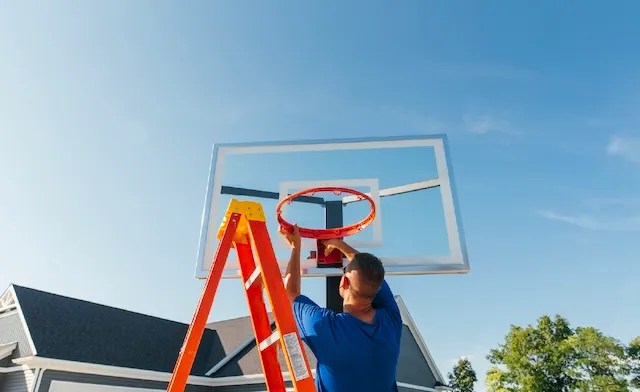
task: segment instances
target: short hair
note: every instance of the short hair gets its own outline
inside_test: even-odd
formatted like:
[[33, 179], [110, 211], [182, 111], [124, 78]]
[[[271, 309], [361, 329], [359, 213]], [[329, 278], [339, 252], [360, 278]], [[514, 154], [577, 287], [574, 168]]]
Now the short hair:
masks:
[[345, 271], [346, 272], [355, 270], [358, 271], [358, 286], [357, 290], [354, 290], [354, 295], [369, 299], [373, 299], [379, 290], [385, 277], [385, 272], [384, 267], [380, 259], [372, 254], [368, 253], [357, 253], [351, 262], [346, 266]]

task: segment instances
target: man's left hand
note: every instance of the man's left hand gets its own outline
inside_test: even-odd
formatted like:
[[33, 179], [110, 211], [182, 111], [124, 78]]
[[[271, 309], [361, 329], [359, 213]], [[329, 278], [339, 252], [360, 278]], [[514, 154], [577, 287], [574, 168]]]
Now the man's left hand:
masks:
[[287, 231], [280, 225], [279, 232], [288, 243], [292, 249], [300, 249], [301, 243], [301, 237], [299, 233], [299, 229], [297, 225], [293, 225], [291, 233]]

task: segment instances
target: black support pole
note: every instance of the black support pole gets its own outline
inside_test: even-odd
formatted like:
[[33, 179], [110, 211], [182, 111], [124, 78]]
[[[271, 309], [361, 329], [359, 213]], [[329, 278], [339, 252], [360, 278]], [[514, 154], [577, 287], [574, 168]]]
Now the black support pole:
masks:
[[[311, 196], [300, 196], [295, 199], [296, 202], [301, 202], [322, 205], [324, 205], [325, 209], [326, 228], [337, 228], [343, 226], [343, 206], [342, 201], [325, 201], [323, 198]], [[328, 276], [326, 279], [326, 307], [340, 313], [342, 312], [343, 302], [342, 298], [339, 294], [339, 284], [342, 276]], [[279, 199], [280, 195], [276, 192], [227, 186], [222, 186], [221, 190], [221, 194], [255, 197], [258, 198]], [[327, 265], [327, 264], [318, 265], [318, 267], [325, 268], [342, 268], [342, 260], [340, 263]]]
[[[326, 276], [326, 307], [341, 314], [343, 306], [343, 302], [342, 298], [339, 294], [339, 284], [342, 276]], [[326, 228], [335, 228], [343, 226], [343, 206], [342, 201], [326, 201], [325, 204], [326, 224]], [[330, 267], [342, 268], [342, 263], [331, 265]]]

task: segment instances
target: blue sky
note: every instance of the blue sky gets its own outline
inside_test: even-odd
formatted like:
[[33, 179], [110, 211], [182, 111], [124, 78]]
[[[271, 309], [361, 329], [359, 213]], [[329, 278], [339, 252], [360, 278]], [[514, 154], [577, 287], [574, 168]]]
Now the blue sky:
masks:
[[[0, 288], [15, 283], [181, 321], [189, 321], [203, 283], [192, 278], [211, 146], [215, 142], [239, 142], [256, 140], [375, 136], [403, 133], [448, 133], [473, 272], [466, 276], [405, 277], [389, 279], [397, 294], [402, 295], [444, 374], [456, 358], [467, 354], [483, 379], [488, 350], [499, 343], [511, 324], [533, 323], [542, 314], [563, 314], [574, 325], [593, 325], [625, 342], [638, 333], [640, 193], [640, 53], [637, 48], [639, 6], [633, 2], [598, 3], [516, 2], [348, 2], [190, 2], [58, 2], [5, 2], [0, 9]], [[211, 316], [213, 320], [246, 315], [238, 281], [224, 281]], [[323, 301], [322, 280], [304, 281], [304, 292]]]

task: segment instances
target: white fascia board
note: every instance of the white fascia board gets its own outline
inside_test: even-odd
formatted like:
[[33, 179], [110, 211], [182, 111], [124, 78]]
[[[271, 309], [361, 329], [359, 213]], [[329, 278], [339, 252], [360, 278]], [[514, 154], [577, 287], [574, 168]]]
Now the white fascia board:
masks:
[[[32, 368], [40, 368], [50, 370], [54, 370], [85, 374], [89, 374], [115, 377], [139, 379], [151, 381], [159, 381], [166, 382], [170, 381], [171, 373], [121, 367], [72, 361], [33, 356], [13, 360], [14, 363], [27, 365]], [[206, 377], [190, 376], [187, 384], [207, 386], [213, 386], [212, 379]]]
[[[30, 368], [40, 368], [48, 370], [56, 370], [84, 374], [100, 375], [104, 376], [137, 379], [152, 381], [169, 382], [173, 373], [138, 369], [113, 366], [55, 359], [42, 357], [26, 357], [14, 360], [14, 363], [27, 366]], [[264, 374], [222, 377], [215, 378], [199, 376], [189, 376], [187, 383], [192, 385], [209, 386], [215, 387], [220, 386], [257, 384], [265, 382]], [[285, 381], [290, 381], [291, 379], [288, 372], [281, 372]]]
[[[38, 368], [45, 370], [56, 370], [77, 373], [136, 379], [152, 381], [169, 382], [172, 375], [171, 373], [153, 371], [118, 367], [106, 365], [94, 364], [63, 360], [39, 357], [28, 357], [14, 360], [15, 363], [19, 363], [22, 365], [9, 368], [0, 368], [0, 373], [11, 371], [23, 371], [27, 369]], [[260, 384], [265, 382], [264, 374], [251, 374], [253, 375], [234, 376], [214, 378], [209, 377], [193, 376], [189, 377], [187, 383], [191, 385], [195, 385], [217, 387], [226, 386]], [[435, 392], [438, 390], [428, 387], [398, 382], [398, 386], [419, 391], [424, 391]], [[285, 382], [291, 381], [290, 373], [286, 372], [281, 372]], [[316, 374], [316, 370], [312, 368], [312, 375], [315, 379]], [[287, 391], [294, 390], [289, 388]]]

